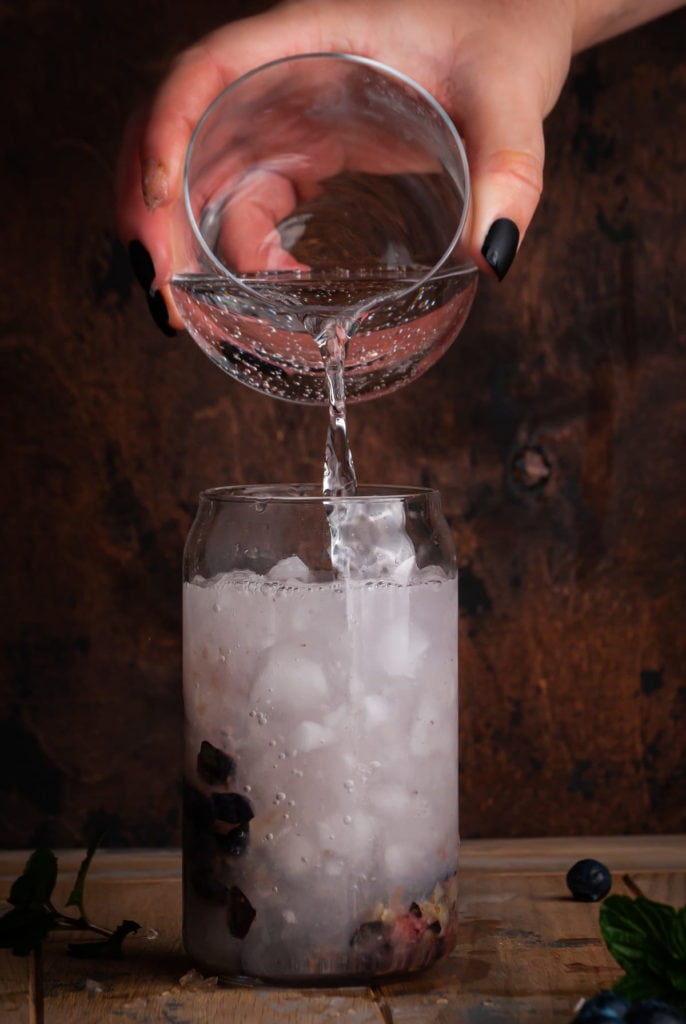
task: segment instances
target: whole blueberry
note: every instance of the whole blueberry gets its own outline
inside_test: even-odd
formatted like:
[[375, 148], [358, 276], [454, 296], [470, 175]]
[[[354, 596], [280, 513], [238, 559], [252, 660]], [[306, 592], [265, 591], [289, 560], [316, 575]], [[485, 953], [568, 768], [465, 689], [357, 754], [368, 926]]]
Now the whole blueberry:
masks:
[[653, 999], [646, 999], [634, 1003], [628, 1013], [626, 1019], [627, 1024], [685, 1024], [684, 1019], [673, 1007], [661, 1001]]
[[585, 1001], [574, 1020], [572, 1024], [609, 1024], [615, 1024], [628, 1020], [626, 1015], [631, 1005], [630, 1001], [613, 991], [604, 991], [599, 994]]
[[250, 803], [246, 798], [239, 794], [233, 793], [212, 793], [211, 796], [215, 819], [230, 824], [244, 824], [253, 819], [254, 813]]
[[220, 785], [225, 783], [235, 774], [235, 763], [232, 757], [213, 745], [208, 741], [202, 741], [200, 750], [197, 757], [197, 771], [201, 779], [209, 785]]
[[567, 885], [574, 899], [580, 901], [591, 902], [604, 898], [610, 890], [612, 885], [612, 876], [607, 867], [598, 861], [590, 858], [580, 860], [571, 867], [566, 876]]

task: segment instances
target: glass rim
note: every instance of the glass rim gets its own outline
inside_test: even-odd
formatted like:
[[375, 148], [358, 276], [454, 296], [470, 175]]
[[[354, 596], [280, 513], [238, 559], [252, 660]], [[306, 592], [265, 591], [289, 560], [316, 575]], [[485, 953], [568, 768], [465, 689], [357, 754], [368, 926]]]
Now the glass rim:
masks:
[[428, 90], [408, 75], [378, 60], [344, 52], [333, 51], [300, 53], [272, 60], [250, 70], [225, 87], [207, 107], [196, 125], [189, 142], [183, 166], [183, 195], [186, 214], [192, 230], [203, 252], [221, 275], [255, 298], [261, 299], [261, 293], [249, 285], [245, 279], [231, 272], [214, 254], [202, 235], [191, 206], [189, 184], [189, 171], [195, 145], [202, 128], [215, 109], [229, 94], [251, 78], [264, 71], [290, 62], [318, 59], [329, 59], [365, 65], [401, 82], [420, 95], [436, 112], [447, 129], [457, 152], [464, 179], [464, 202], [460, 218], [454, 235], [441, 256], [418, 281], [389, 295], [394, 301], [420, 288], [440, 270], [456, 247], [463, 233], [469, 212], [471, 189], [469, 169], [464, 143], [454, 123], [444, 108]]
[[390, 501], [399, 502], [416, 499], [440, 498], [440, 493], [436, 488], [410, 486], [404, 487], [389, 485], [360, 485], [355, 495], [330, 496], [322, 494], [321, 484], [309, 483], [305, 484], [274, 484], [217, 486], [204, 489], [199, 493], [199, 500], [204, 501], [225, 503], [252, 504], [263, 502], [271, 504], [283, 503], [290, 504], [323, 504], [365, 502], [381, 503]]

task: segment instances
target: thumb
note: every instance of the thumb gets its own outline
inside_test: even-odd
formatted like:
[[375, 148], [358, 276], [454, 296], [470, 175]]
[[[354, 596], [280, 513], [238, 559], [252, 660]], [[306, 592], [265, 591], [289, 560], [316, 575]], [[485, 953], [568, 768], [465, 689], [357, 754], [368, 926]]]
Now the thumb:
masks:
[[509, 269], [536, 208], [542, 191], [544, 154], [542, 119], [536, 94], [527, 91], [513, 92], [509, 80], [506, 89], [501, 91], [494, 82], [489, 83], [489, 92], [475, 95], [469, 108], [460, 110], [470, 168], [472, 188], [472, 207], [467, 242], [472, 258], [484, 269], [489, 268], [501, 281]]

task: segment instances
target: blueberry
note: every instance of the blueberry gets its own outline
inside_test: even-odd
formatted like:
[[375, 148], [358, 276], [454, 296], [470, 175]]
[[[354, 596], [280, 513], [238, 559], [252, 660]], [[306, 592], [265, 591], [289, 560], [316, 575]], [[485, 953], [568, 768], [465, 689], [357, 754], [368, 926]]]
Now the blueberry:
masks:
[[594, 859], [583, 859], [574, 864], [567, 874], [566, 879], [567, 885], [575, 900], [587, 902], [596, 901], [605, 897], [611, 889], [612, 883], [612, 875], [606, 866]]
[[211, 786], [224, 784], [235, 772], [235, 762], [230, 756], [207, 741], [202, 741], [200, 750], [197, 759], [197, 768], [198, 774], [202, 780]]
[[633, 1004], [626, 1017], [626, 1024], [685, 1024], [684, 1019], [674, 1008], [663, 1002], [653, 999], [644, 999]]
[[249, 826], [247, 823], [235, 827], [225, 834], [219, 834], [215, 833], [214, 837], [218, 848], [222, 853], [235, 857], [244, 854], [248, 847], [249, 841]]
[[227, 922], [231, 936], [242, 939], [246, 936], [256, 916], [256, 911], [244, 893], [236, 886], [232, 886], [228, 891], [228, 901]]
[[212, 801], [215, 819], [231, 824], [244, 824], [248, 822], [255, 816], [249, 801], [238, 793], [212, 793]]
[[384, 973], [389, 971], [393, 963], [394, 953], [392, 941], [392, 928], [390, 924], [377, 920], [366, 922], [359, 926], [350, 939], [350, 945], [354, 954], [355, 961], [361, 970], [373, 973]]
[[613, 991], [605, 991], [585, 1001], [574, 1020], [571, 1024], [615, 1024], [628, 1020], [626, 1015], [631, 1005], [630, 1001]]
[[213, 810], [211, 801], [207, 796], [188, 783], [184, 783], [183, 794], [184, 822], [185, 826], [191, 826], [196, 832], [201, 834], [210, 830], [213, 819]]

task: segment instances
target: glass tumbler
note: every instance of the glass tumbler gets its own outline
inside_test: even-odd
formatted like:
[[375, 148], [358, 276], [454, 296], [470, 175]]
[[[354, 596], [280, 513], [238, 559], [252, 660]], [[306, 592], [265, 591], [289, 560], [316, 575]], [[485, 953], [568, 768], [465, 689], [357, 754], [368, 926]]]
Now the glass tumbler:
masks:
[[328, 392], [319, 339], [334, 327], [345, 338], [346, 393], [351, 402], [393, 390], [423, 374], [447, 349], [466, 321], [476, 288], [478, 271], [463, 249], [462, 236], [469, 209], [469, 175], [465, 151], [454, 124], [433, 97], [402, 73], [372, 60], [347, 54], [300, 54], [259, 67], [232, 83], [214, 100], [198, 123], [188, 148], [184, 173], [184, 197], [173, 206], [173, 270], [169, 297], [194, 340], [214, 363], [240, 382], [275, 397], [303, 403], [328, 403]]
[[458, 819], [457, 760], [457, 575], [454, 545], [435, 490], [363, 487], [354, 497], [323, 497], [314, 486], [224, 487], [203, 492], [184, 555], [184, 699], [185, 703], [184, 890], [184, 941], [188, 953], [203, 969], [231, 981], [306, 984], [365, 983], [372, 979], [423, 969], [452, 949], [456, 935]]

